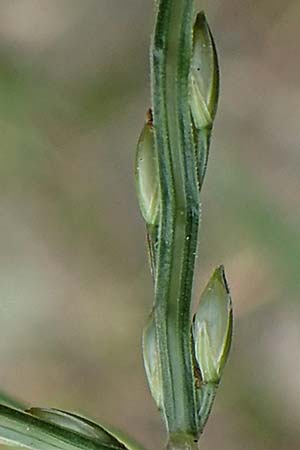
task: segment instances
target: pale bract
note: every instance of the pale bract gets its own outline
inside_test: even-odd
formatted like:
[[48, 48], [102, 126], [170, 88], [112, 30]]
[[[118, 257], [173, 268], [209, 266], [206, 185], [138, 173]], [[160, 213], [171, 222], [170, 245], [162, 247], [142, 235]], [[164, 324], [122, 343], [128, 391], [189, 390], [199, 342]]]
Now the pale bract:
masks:
[[155, 326], [154, 322], [153, 315], [150, 315], [149, 321], [144, 330], [143, 335], [143, 356], [145, 369], [150, 390], [158, 409], [162, 409], [163, 400], [162, 383], [162, 379], [157, 348]]
[[157, 158], [155, 153], [154, 138], [152, 125], [147, 122], [144, 126], [138, 141], [136, 157], [135, 175], [136, 177], [136, 186], [141, 213], [147, 225], [154, 225], [158, 222], [159, 208], [159, 184], [158, 175]]
[[190, 106], [195, 126], [198, 130], [212, 125], [216, 112], [218, 100], [219, 88], [219, 73], [217, 55], [214, 42], [207, 22], [204, 13], [200, 12], [197, 16], [194, 27], [193, 34], [193, 53], [190, 72]]
[[193, 328], [193, 332], [195, 347], [195, 355], [201, 372], [203, 383], [218, 383], [227, 360], [230, 348], [232, 335], [232, 305], [230, 296], [225, 277], [223, 266], [215, 270], [215, 271], [202, 294], [197, 312], [194, 318]]

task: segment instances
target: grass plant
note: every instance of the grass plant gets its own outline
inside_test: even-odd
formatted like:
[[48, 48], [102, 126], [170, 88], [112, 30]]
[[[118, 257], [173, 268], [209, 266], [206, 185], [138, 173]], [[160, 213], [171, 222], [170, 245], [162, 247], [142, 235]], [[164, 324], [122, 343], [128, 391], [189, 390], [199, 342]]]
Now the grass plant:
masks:
[[[216, 269], [203, 292], [195, 316], [191, 319], [191, 310], [195, 264], [197, 254], [200, 217], [200, 197], [207, 166], [212, 128], [217, 108], [219, 92], [219, 72], [216, 48], [204, 14], [195, 12], [193, 0], [157, 0], [156, 5], [156, 22], [151, 44], [151, 105], [138, 144], [136, 160], [136, 182], [140, 208], [146, 225], [150, 264], [154, 288], [154, 301], [149, 320], [143, 335], [143, 353], [146, 372], [150, 389], [155, 402], [163, 417], [167, 433], [167, 450], [191, 450], [196, 448], [212, 408], [216, 393], [229, 352], [232, 332], [232, 306], [223, 266]], [[3, 443], [40, 450], [58, 450], [92, 449], [96, 450], [139, 449], [143, 448], [121, 433], [73, 413], [54, 409], [25, 407], [3, 395], [0, 399], [0, 438]]]

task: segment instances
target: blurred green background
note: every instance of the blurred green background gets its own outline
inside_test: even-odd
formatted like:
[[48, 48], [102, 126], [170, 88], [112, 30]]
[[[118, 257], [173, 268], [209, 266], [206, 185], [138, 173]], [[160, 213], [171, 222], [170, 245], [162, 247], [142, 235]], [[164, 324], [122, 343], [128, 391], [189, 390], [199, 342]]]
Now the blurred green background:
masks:
[[[133, 174], [136, 142], [149, 104], [149, 74], [148, 49], [154, 14], [151, 0], [0, 0], [0, 11], [0, 310], [0, 388], [31, 405], [58, 407], [75, 411], [125, 429], [153, 450], [163, 447], [164, 430], [147, 388], [141, 357], [141, 331], [149, 312], [153, 296], [145, 248], [144, 226], [137, 207]], [[298, 450], [300, 445], [300, 305], [300, 209], [299, 205], [300, 183], [299, 118], [300, 114], [299, 1], [259, 0], [202, 0], [197, 5], [205, 10], [217, 43], [221, 65], [222, 89], [203, 198], [203, 216], [195, 292], [195, 301], [216, 264], [224, 263], [231, 288], [236, 318], [233, 350], [217, 399], [214, 411], [202, 440], [204, 450]]]

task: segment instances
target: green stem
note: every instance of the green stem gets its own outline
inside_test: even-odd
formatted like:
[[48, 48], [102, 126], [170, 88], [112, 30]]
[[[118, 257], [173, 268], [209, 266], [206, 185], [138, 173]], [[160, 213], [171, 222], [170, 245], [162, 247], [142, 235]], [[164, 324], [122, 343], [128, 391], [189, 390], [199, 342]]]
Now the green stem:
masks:
[[173, 434], [172, 437], [169, 441], [167, 446], [167, 450], [198, 450], [198, 448], [197, 439], [194, 438], [190, 436], [185, 436]]
[[158, 5], [156, 23], [151, 55], [152, 71], [152, 99], [155, 141], [159, 170], [161, 201], [158, 247], [156, 258], [155, 301], [154, 315], [163, 387], [164, 414], [169, 434], [175, 436], [180, 435], [197, 436], [196, 393], [190, 334], [190, 309], [199, 220], [199, 192], [197, 184], [196, 162], [189, 104], [189, 74], [192, 51], [192, 33], [194, 14], [194, 0], [159, 0]]
[[211, 412], [211, 411], [215, 398], [218, 385], [215, 383], [208, 383], [203, 385], [202, 384], [201, 390], [200, 405], [201, 405], [199, 413], [199, 417], [200, 421], [199, 425], [200, 433], [202, 433], [209, 417]]
[[194, 135], [196, 151], [197, 166], [198, 176], [199, 190], [201, 190], [205, 176], [208, 164], [209, 150], [212, 127], [208, 127], [199, 130], [194, 127]]

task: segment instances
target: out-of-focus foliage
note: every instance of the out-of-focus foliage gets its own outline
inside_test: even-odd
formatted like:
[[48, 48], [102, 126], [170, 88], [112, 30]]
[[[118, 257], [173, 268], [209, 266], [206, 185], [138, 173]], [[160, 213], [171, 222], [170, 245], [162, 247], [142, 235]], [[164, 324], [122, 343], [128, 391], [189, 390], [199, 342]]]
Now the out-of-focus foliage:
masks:
[[[153, 4], [144, 0], [1, 0], [0, 11], [0, 325], [0, 386], [27, 404], [68, 409], [124, 428], [151, 448], [159, 448], [163, 435], [160, 419], [147, 388], [141, 357], [141, 331], [152, 303], [152, 289], [144, 247], [144, 228], [136, 202], [133, 170], [136, 141], [149, 101], [148, 48], [153, 22]], [[206, 12], [218, 46], [221, 66], [221, 95], [206, 181], [203, 190], [204, 214], [195, 301], [206, 282], [213, 267], [225, 263], [236, 312], [234, 344], [217, 400], [216, 409], [208, 424], [202, 443], [204, 449], [243, 450], [298, 450], [300, 442], [300, 354], [300, 281], [299, 272], [300, 250], [300, 161], [299, 140], [300, 90], [298, 53], [300, 4], [296, 1], [198, 1]]]

